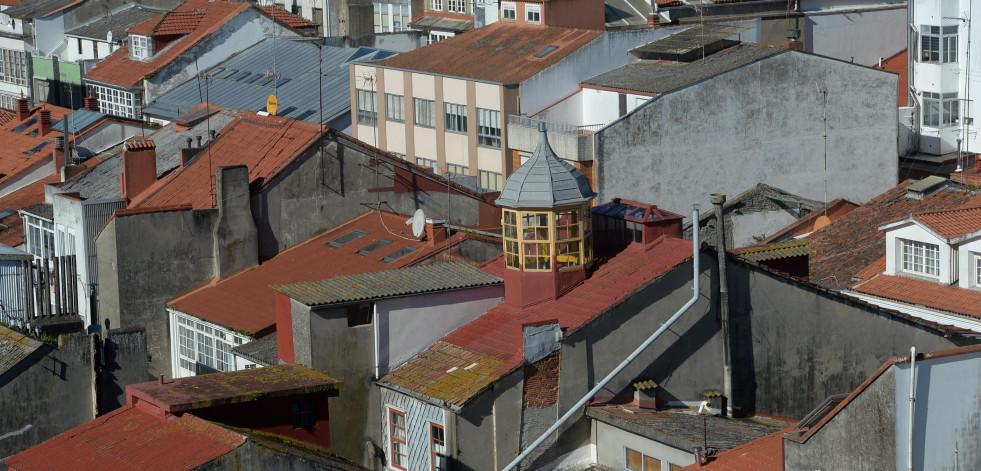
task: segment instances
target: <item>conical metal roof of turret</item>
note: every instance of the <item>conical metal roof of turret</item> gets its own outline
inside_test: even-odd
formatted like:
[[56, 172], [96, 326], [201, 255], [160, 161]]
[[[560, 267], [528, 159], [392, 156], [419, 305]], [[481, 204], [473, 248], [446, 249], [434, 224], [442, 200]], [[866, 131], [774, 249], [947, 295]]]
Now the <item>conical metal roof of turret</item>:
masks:
[[543, 208], [579, 205], [586, 203], [596, 197], [596, 193], [592, 190], [585, 175], [572, 165], [558, 158], [548, 143], [545, 123], [540, 123], [539, 142], [531, 158], [508, 177], [496, 203], [502, 207], [517, 208]]

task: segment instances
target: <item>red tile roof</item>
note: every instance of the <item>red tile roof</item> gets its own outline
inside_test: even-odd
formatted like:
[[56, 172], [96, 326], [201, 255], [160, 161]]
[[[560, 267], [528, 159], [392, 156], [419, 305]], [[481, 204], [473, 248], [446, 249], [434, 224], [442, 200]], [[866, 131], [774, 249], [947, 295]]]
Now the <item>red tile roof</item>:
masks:
[[[0, 108], [0, 126], [1, 126], [12, 120], [16, 118], [16, 112], [13, 110], [9, 110], [4, 108]], [[0, 5], [3, 5], [2, 0], [0, 0]]]
[[[484, 27], [478, 28], [431, 45], [376, 62], [372, 65], [472, 79], [503, 83], [521, 82], [544, 70], [600, 36], [605, 31], [554, 27], [530, 26], [498, 22]], [[533, 57], [545, 48], [553, 45], [559, 48], [541, 58]]]
[[[476, 319], [449, 334], [434, 345], [385, 377], [381, 381], [406, 388], [452, 404], [461, 405], [498, 379], [521, 366], [523, 362], [520, 337], [521, 325], [556, 320], [567, 334], [584, 326], [641, 287], [663, 275], [692, 256], [691, 242], [679, 239], [665, 238], [645, 252], [622, 252], [606, 260], [597, 261], [596, 269], [586, 281], [559, 299], [525, 308], [517, 307], [502, 303]], [[484, 265], [485, 270], [501, 278], [505, 269], [503, 257], [499, 256]], [[465, 369], [473, 363], [478, 363], [475, 367]]]
[[981, 206], [975, 207], [966, 207], [921, 213], [913, 215], [912, 218], [929, 228], [944, 238], [951, 239], [981, 231]]
[[261, 9], [270, 16], [282, 23], [287, 25], [295, 29], [315, 28], [319, 26], [318, 24], [301, 17], [293, 14], [278, 6], [266, 6]]
[[851, 289], [858, 292], [911, 304], [957, 313], [981, 319], [981, 292], [929, 281], [889, 275], [878, 275], [867, 281], [856, 284]]
[[277, 116], [262, 116], [246, 110], [220, 131], [218, 139], [205, 149], [188, 165], [177, 169], [166, 177], [160, 179], [146, 191], [132, 200], [131, 207], [151, 207], [190, 204], [196, 209], [212, 208], [212, 180], [215, 168], [239, 165], [249, 166], [250, 183], [260, 183], [271, 178], [313, 145], [322, 129], [316, 124]]
[[157, 417], [131, 406], [126, 406], [79, 426], [4, 460], [8, 466], [19, 471], [66, 470], [129, 469], [171, 471], [195, 469], [231, 452], [245, 442], [246, 437], [190, 415], [168, 419]]
[[854, 275], [885, 254], [885, 234], [879, 227], [912, 214], [927, 211], [954, 208], [964, 205], [972, 198], [969, 194], [942, 189], [922, 200], [909, 199], [905, 195], [912, 180], [908, 180], [876, 197], [807, 237], [814, 254], [809, 257], [810, 280], [817, 283], [826, 283], [846, 287]]
[[[51, 175], [43, 179], [22, 188], [0, 199], [0, 210], [10, 209], [18, 211], [34, 204], [43, 203], [45, 199], [44, 185], [61, 182], [60, 176]], [[6, 227], [0, 228], [0, 243], [8, 246], [15, 247], [25, 242], [23, 221], [18, 213], [5, 218], [0, 221]]]
[[325, 374], [299, 364], [284, 364], [259, 368], [180, 378], [167, 381], [162, 384], [154, 381], [126, 386], [129, 405], [142, 401], [150, 403], [164, 411], [172, 414], [228, 404], [254, 401], [264, 399], [314, 393], [339, 389], [343, 387], [343, 383]]
[[[445, 244], [431, 247], [424, 241], [408, 240], [401, 234], [392, 234], [386, 228], [401, 232], [408, 217], [389, 213], [373, 211], [356, 218], [326, 233], [283, 252], [257, 266], [214, 284], [210, 284], [172, 300], [169, 307], [230, 329], [244, 330], [253, 334], [265, 334], [275, 327], [275, 292], [269, 285], [315, 281], [341, 275], [363, 273], [400, 268], [427, 258], [436, 252], [445, 248]], [[325, 244], [356, 229], [367, 230], [368, 234], [339, 248], [329, 247]], [[382, 239], [393, 241], [383, 248], [364, 256], [355, 254], [361, 249]], [[406, 247], [417, 247], [414, 251], [389, 263], [384, 263], [381, 259]], [[455, 245], [466, 236], [457, 232], [450, 242]]]
[[784, 467], [783, 439], [782, 435], [793, 429], [785, 429], [728, 450], [721, 451], [700, 467], [696, 463], [681, 469], [686, 470], [693, 470], [698, 469], [712, 471], [783, 471]]
[[[250, 7], [250, 3], [219, 0], [187, 0], [173, 11], [138, 24], [129, 31], [134, 34], [153, 35], [162, 35], [159, 29], [165, 25], [165, 34], [187, 34], [179, 40], [170, 44], [163, 50], [147, 61], [132, 60], [129, 55], [129, 46], [125, 45], [102, 61], [83, 77], [87, 80], [128, 88], [135, 86], [144, 78], [157, 72], [236, 16]], [[175, 20], [166, 21], [173, 15]], [[194, 29], [189, 28], [194, 23]]]
[[[55, 136], [63, 134], [52, 129], [49, 133], [43, 136], [38, 135], [40, 105], [30, 110], [29, 119], [20, 122], [15, 118], [0, 127], [0, 180], [0, 184], [5, 183], [30, 168], [51, 157], [54, 146]], [[73, 110], [50, 105], [42, 105], [50, 112], [52, 122], [59, 121], [66, 115], [70, 114]]]

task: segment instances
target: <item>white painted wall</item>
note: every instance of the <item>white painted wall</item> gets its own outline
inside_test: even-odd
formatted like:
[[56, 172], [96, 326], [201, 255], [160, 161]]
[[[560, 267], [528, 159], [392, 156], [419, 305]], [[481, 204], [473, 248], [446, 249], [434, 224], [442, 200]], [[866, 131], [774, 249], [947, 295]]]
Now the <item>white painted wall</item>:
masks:
[[855, 63], [868, 66], [877, 65], [880, 57], [887, 58], [905, 49], [907, 38], [906, 31], [907, 11], [904, 3], [895, 5], [887, 9], [868, 11], [832, 11], [816, 13], [808, 13], [804, 23], [807, 51], [842, 60], [851, 61], [853, 57]]
[[381, 300], [375, 303], [375, 310], [378, 347], [378, 377], [381, 377], [429, 347], [442, 337], [486, 312], [503, 300], [503, 285], [476, 288]]
[[886, 273], [890, 275], [898, 275], [913, 276], [902, 271], [902, 246], [899, 240], [904, 239], [939, 245], [940, 277], [936, 278], [920, 275], [916, 276], [946, 284], [956, 281], [957, 271], [957, 265], [956, 250], [947, 245], [945, 240], [939, 238], [914, 223], [909, 223], [905, 225], [886, 231], [886, 244], [887, 256]]
[[981, 237], [959, 244], [957, 248], [958, 265], [958, 287], [966, 289], [981, 289], [981, 284], [977, 283], [976, 271], [978, 260], [981, 259]]
[[626, 469], [625, 448], [630, 448], [657, 459], [661, 461], [661, 471], [670, 471], [670, 465], [688, 466], [695, 463], [693, 452], [680, 450], [618, 428], [594, 419], [597, 464], [604, 465], [614, 469]]

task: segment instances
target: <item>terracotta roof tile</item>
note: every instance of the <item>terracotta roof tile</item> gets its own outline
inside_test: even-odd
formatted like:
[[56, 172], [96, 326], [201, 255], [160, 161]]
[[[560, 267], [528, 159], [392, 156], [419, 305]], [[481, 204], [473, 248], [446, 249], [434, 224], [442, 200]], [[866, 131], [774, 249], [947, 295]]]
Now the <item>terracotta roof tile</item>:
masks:
[[700, 467], [696, 464], [681, 468], [685, 470], [730, 471], [784, 471], [783, 439], [782, 435], [793, 429], [785, 429], [747, 443], [732, 449], [719, 452], [716, 456]]
[[[464, 326], [450, 333], [433, 346], [383, 378], [382, 382], [411, 389], [433, 398], [460, 406], [495, 381], [523, 364], [520, 341], [520, 330], [522, 325], [535, 322], [557, 321], [567, 334], [584, 326], [634, 291], [692, 257], [691, 241], [667, 238], [645, 252], [622, 252], [606, 260], [598, 260], [595, 270], [586, 281], [557, 300], [523, 308], [502, 303]], [[499, 277], [505, 269], [503, 257], [498, 256], [482, 268]], [[472, 363], [478, 364], [466, 372], [458, 372]]]
[[[502, 83], [521, 82], [546, 69], [603, 34], [603, 31], [554, 27], [542, 27], [518, 25], [498, 22], [491, 25], [475, 29], [431, 45], [376, 62], [372, 65]], [[542, 58], [533, 57], [546, 48], [553, 45], [559, 47]]]
[[803, 256], [809, 256], [813, 251], [809, 246], [807, 240], [797, 240], [786, 242], [755, 246], [747, 248], [735, 250], [733, 252], [751, 261], [756, 262]]
[[156, 27], [169, 13], [165, 12], [137, 24], [126, 30], [127, 33], [132, 34], [146, 36], [150, 36]]
[[164, 18], [156, 27], [151, 36], [185, 35], [193, 33], [198, 27], [206, 15], [204, 11], [197, 10], [193, 11], [177, 11], [169, 12]]
[[951, 209], [916, 214], [912, 217], [943, 237], [950, 239], [969, 234], [981, 231], [981, 206], [977, 207], [966, 207]]
[[857, 284], [851, 288], [855, 291], [907, 303], [965, 315], [981, 319], [981, 292], [961, 288], [929, 281], [889, 275], [879, 275], [865, 282]]
[[319, 25], [299, 16], [293, 14], [278, 6], [267, 6], [262, 8], [263, 11], [280, 22], [295, 29], [312, 28], [318, 27]]
[[241, 165], [248, 165], [250, 182], [256, 184], [271, 178], [315, 143], [321, 132], [319, 126], [309, 122], [274, 116], [261, 116], [252, 111], [243, 112], [221, 131], [217, 139], [187, 166], [178, 168], [167, 176], [159, 180], [145, 192], [133, 199], [131, 207], [149, 207], [191, 204], [194, 209], [212, 208], [211, 188], [214, 168]]
[[196, 11], [201, 15], [192, 31], [164, 48], [148, 61], [131, 60], [129, 54], [129, 46], [125, 45], [102, 61], [83, 77], [87, 80], [128, 88], [135, 86], [144, 78], [157, 72], [236, 16], [250, 7], [249, 3], [218, 0], [214, 1], [204, 0], [188, 0], [167, 15], [162, 20], [158, 17], [139, 24], [130, 30], [133, 34], [151, 35], [152, 31], [167, 22], [166, 18], [177, 15], [172, 23], [168, 23], [166, 31], [170, 34], [182, 34], [174, 32], [188, 31], [189, 25], [194, 23], [196, 14], [191, 13]]
[[[40, 105], [30, 110], [29, 119], [20, 122], [15, 118], [0, 127], [0, 184], [5, 183], [19, 174], [45, 160], [50, 158], [53, 150], [55, 137], [63, 134], [53, 129], [49, 133], [43, 136], [38, 135], [38, 125]], [[42, 105], [50, 111], [52, 123], [61, 120], [65, 116], [70, 114], [73, 110], [49, 105]]]
[[0, 108], [0, 126], [1, 126], [12, 120], [16, 118], [16, 111], [10, 110], [4, 108]]
[[27, 450], [5, 459], [4, 463], [14, 469], [28, 471], [73, 469], [132, 469], [170, 471], [195, 469], [232, 451], [245, 442], [246, 437], [190, 415], [168, 419], [156, 417], [132, 406], [127, 406], [69, 430]]
[[[409, 240], [390, 234], [386, 228], [401, 228], [409, 217], [380, 212], [370, 212], [339, 227], [283, 252], [257, 266], [214, 284], [210, 284], [172, 300], [169, 307], [228, 328], [244, 330], [251, 333], [268, 332], [275, 327], [275, 292], [269, 285], [318, 280], [340, 275], [371, 272], [398, 268], [411, 265], [446, 247], [429, 246], [425, 241]], [[365, 231], [366, 235], [339, 248], [328, 247], [327, 243], [357, 229]], [[390, 245], [364, 256], [357, 255], [358, 251], [382, 239], [392, 240]], [[411, 247], [416, 249], [388, 263], [383, 258]], [[450, 241], [455, 245], [466, 236], [457, 232]]]
[[843, 287], [850, 285], [852, 276], [885, 254], [885, 234], [877, 228], [883, 225], [919, 212], [960, 207], [969, 201], [971, 194], [942, 189], [922, 200], [906, 198], [905, 194], [912, 180], [908, 180], [876, 197], [807, 237], [814, 254], [809, 257], [810, 280], [817, 283], [834, 284]]

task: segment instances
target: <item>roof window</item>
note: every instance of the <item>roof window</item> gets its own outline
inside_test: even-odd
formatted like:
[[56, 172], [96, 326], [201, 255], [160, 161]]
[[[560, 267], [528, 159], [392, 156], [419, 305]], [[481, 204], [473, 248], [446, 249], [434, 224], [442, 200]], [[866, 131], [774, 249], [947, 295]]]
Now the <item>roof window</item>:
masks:
[[392, 241], [387, 239], [381, 239], [367, 246], [356, 252], [357, 255], [361, 256], [365, 256], [371, 253], [392, 243]]
[[534, 57], [538, 58], [542, 58], [549, 54], [558, 48], [558, 46], [552, 45], [550, 45], [541, 51], [535, 54]]
[[478, 49], [493, 41], [493, 40], [497, 38], [490, 36], [482, 38], [475, 42], [468, 47], [471, 49]]
[[408, 246], [400, 249], [390, 254], [382, 259], [382, 263], [390, 263], [410, 253], [414, 252], [417, 248], [413, 246]]
[[325, 245], [332, 248], [339, 248], [360, 238], [369, 234], [369, 232], [361, 229], [355, 229], [349, 233], [332, 240], [326, 243]]
[[522, 55], [528, 52], [537, 46], [539, 44], [536, 42], [529, 42], [520, 47], [514, 51], [514, 54], [518, 55]]
[[29, 156], [39, 151], [46, 146], [49, 142], [50, 141], [45, 141], [41, 143], [40, 143], [24, 153], [24, 154]]
[[29, 127], [33, 125], [37, 122], [37, 117], [31, 117], [31, 118], [14, 128], [11, 132], [17, 133], [21, 133]]

